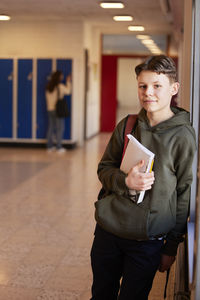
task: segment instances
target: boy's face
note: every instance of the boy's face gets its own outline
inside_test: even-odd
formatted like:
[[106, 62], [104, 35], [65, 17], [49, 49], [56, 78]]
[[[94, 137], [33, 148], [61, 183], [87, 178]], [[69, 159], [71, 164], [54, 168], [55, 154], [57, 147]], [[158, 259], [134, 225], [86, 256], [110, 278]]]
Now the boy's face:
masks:
[[154, 113], [158, 112], [163, 114], [163, 118], [170, 110], [170, 105], [172, 96], [176, 94], [178, 91], [179, 86], [178, 82], [171, 83], [168, 77], [164, 74], [157, 74], [156, 72], [148, 71], [143, 71], [139, 74], [138, 78], [138, 94], [140, 102], [143, 108], [149, 113]]

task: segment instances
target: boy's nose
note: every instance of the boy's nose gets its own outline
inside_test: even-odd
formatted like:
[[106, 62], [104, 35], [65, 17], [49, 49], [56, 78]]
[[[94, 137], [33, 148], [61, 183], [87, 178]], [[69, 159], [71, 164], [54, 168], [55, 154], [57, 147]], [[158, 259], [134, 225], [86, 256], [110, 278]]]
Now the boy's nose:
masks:
[[146, 86], [145, 94], [148, 95], [153, 95], [153, 87], [149, 86], [147, 88]]

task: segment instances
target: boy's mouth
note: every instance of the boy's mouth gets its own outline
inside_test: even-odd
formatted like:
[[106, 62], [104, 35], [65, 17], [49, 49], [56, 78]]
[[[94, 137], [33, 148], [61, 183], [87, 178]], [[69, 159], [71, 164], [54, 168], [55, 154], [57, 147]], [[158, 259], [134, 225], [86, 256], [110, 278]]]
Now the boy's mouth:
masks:
[[142, 101], [145, 103], [154, 103], [158, 101], [151, 99], [147, 99]]

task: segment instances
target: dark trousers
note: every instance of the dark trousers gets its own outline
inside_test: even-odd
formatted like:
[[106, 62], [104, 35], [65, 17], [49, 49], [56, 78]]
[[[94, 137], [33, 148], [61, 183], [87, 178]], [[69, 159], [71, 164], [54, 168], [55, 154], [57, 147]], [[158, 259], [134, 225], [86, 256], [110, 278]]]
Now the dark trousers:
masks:
[[95, 235], [91, 252], [91, 260], [93, 275], [92, 296], [91, 300], [148, 300], [148, 295], [151, 289], [154, 277], [160, 263], [161, 249], [163, 244], [162, 240], [139, 241], [123, 239], [109, 233], [102, 229], [97, 225], [95, 232]]

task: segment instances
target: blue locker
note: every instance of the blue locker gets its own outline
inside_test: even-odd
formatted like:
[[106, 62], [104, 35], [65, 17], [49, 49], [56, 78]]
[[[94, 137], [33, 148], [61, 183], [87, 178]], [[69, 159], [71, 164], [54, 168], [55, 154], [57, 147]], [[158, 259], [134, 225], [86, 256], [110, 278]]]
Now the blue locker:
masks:
[[46, 138], [47, 129], [48, 123], [48, 118], [46, 105], [45, 92], [45, 88], [48, 81], [48, 78], [52, 71], [52, 60], [50, 59], [38, 59], [37, 62], [37, 118], [37, 130], [36, 137], [42, 139]]
[[[57, 67], [57, 70], [59, 70], [63, 72], [64, 76], [64, 84], [66, 81], [66, 76], [70, 74], [72, 74], [72, 60], [70, 59], [57, 59], [56, 63]], [[66, 97], [65, 95], [66, 101], [67, 101], [70, 113], [70, 116], [66, 118], [65, 119], [65, 126], [64, 139], [70, 139], [71, 137], [71, 95], [67, 95]]]
[[13, 60], [11, 59], [0, 59], [0, 112], [0, 137], [10, 138], [12, 137], [13, 117], [12, 101], [13, 95], [13, 77], [12, 79], [13, 73]]
[[32, 71], [33, 63], [31, 59], [21, 59], [19, 60], [18, 61], [18, 93], [17, 98], [18, 96], [17, 113], [17, 137], [20, 138], [31, 138], [32, 136]]

